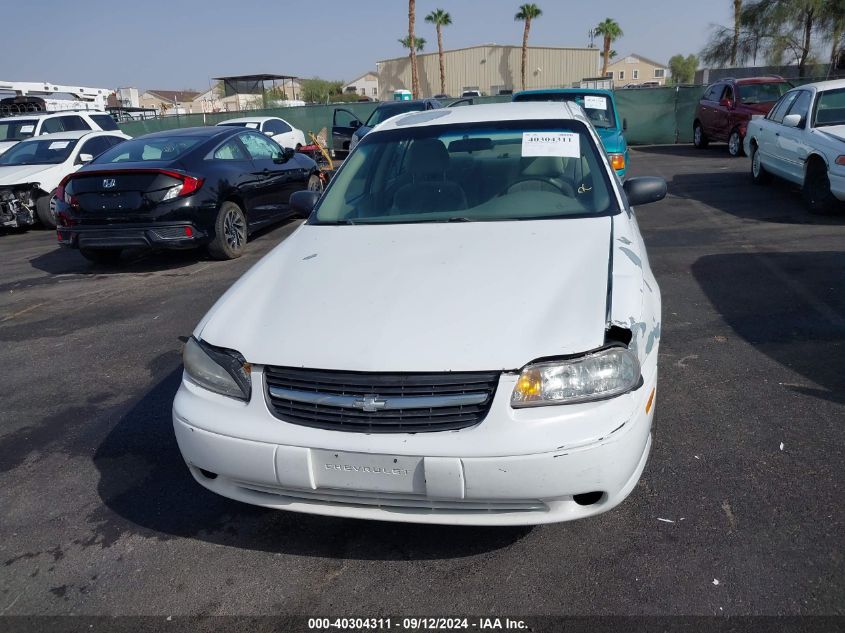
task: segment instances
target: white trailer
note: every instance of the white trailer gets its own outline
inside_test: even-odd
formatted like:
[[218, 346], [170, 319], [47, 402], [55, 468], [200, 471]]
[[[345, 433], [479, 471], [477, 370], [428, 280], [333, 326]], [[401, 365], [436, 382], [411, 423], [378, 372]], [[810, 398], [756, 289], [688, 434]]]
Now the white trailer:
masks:
[[[45, 82], [16, 82], [0, 80], [0, 92], [11, 92], [15, 95], [0, 100], [0, 116], [7, 116], [30, 112], [72, 110], [106, 110], [108, 96], [115, 91], [105, 88], [94, 88], [53, 84]], [[59, 98], [59, 95], [68, 95], [72, 98]]]

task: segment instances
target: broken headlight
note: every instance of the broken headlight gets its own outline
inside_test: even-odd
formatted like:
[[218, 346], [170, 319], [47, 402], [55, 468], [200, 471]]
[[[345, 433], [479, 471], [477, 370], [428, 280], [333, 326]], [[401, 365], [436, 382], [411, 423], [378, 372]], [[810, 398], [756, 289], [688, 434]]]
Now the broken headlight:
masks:
[[516, 408], [535, 406], [574, 403], [605, 399], [623, 394], [638, 386], [640, 379], [640, 366], [637, 357], [625, 347], [612, 347], [575, 358], [529, 364], [523, 369], [518, 379], [511, 398], [511, 405]]
[[204, 388], [219, 394], [248, 401], [251, 393], [251, 367], [239, 353], [232, 350], [214, 347], [191, 336], [184, 349], [183, 362], [185, 371], [192, 380]]

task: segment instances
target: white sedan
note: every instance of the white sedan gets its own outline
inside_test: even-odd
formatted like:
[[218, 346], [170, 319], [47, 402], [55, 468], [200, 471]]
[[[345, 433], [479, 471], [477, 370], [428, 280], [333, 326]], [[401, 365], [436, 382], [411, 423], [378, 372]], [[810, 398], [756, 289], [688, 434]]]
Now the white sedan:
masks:
[[131, 137], [118, 131], [96, 132], [87, 130], [45, 134], [21, 141], [0, 156], [0, 226], [11, 227], [24, 227], [39, 221], [46, 227], [55, 228], [56, 224], [52, 209], [51, 198], [62, 179], [75, 171], [109, 148]]
[[294, 127], [284, 120], [277, 117], [245, 117], [226, 120], [217, 124], [219, 126], [230, 126], [251, 128], [259, 131], [270, 137], [283, 147], [299, 150], [299, 148], [307, 144], [303, 131]]
[[771, 174], [787, 180], [802, 187], [804, 199], [812, 213], [828, 213], [842, 207], [845, 200], [845, 80], [834, 80], [803, 85], [784, 94], [766, 117], [754, 117], [749, 124], [745, 140], [745, 151], [751, 158], [751, 171], [754, 183], [763, 184]]
[[650, 453], [661, 326], [661, 300], [632, 208], [665, 197], [667, 183], [659, 178], [616, 179], [593, 127], [578, 106], [562, 103], [508, 103], [409, 113], [389, 119], [364, 138], [324, 192], [295, 192], [290, 204], [309, 219], [230, 288], [201, 321], [184, 348], [184, 376], [173, 405], [174, 434], [191, 473], [202, 486], [230, 498], [267, 507], [315, 514], [407, 522], [476, 525], [523, 525], [565, 521], [602, 513], [619, 504], [636, 486]]

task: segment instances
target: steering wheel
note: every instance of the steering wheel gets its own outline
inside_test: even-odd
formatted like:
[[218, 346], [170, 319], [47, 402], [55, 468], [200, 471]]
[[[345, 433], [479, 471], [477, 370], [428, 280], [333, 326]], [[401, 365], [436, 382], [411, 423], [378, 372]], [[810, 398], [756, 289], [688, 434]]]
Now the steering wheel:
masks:
[[512, 182], [504, 189], [500, 195], [505, 195], [509, 193], [511, 188], [519, 184], [526, 182], [539, 182], [557, 189], [563, 195], [571, 196], [571, 192], [567, 192], [563, 187], [545, 178], [534, 176], [527, 176], [529, 177], [524, 177]]

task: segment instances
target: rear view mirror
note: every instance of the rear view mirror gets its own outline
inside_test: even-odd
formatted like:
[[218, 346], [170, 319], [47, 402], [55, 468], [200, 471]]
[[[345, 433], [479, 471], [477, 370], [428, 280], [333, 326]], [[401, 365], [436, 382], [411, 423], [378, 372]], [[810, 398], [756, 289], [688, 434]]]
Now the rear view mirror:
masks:
[[664, 198], [667, 193], [667, 186], [666, 182], [663, 178], [655, 177], [638, 177], [628, 179], [624, 182], [623, 187], [627, 197], [630, 206], [637, 206], [658, 201]]
[[733, 107], [733, 103], [730, 99], [724, 98], [719, 101], [720, 106], [728, 108], [732, 108]]
[[78, 159], [80, 163], [88, 163], [92, 161], [93, 161], [94, 157], [92, 154], [86, 153], [83, 153], [79, 154]]
[[789, 127], [795, 128], [800, 126], [802, 121], [802, 116], [799, 114], [790, 114], [785, 116], [783, 120], [783, 125]]
[[290, 207], [297, 217], [306, 218], [311, 214], [320, 196], [320, 192], [308, 190], [294, 192], [290, 197]]
[[349, 127], [353, 129], [357, 129], [362, 126], [362, 122], [356, 119], [354, 119], [350, 121]]

